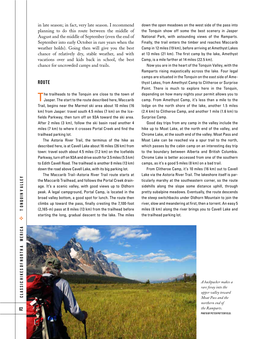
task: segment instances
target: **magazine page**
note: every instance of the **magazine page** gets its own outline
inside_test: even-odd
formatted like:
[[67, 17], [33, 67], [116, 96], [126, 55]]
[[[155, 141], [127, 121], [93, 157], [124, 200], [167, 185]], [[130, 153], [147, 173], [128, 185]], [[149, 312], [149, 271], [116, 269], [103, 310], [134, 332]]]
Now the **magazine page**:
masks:
[[251, 7], [237, 1], [187, 3], [147, 1], [132, 4], [119, 1], [93, 3], [85, 1], [56, 1], [20, 0], [5, 6], [6, 18], [2, 25], [5, 30], [1, 65], [5, 78], [3, 92], [5, 119], [2, 130], [3, 192], [1, 204], [4, 215], [1, 252], [4, 263], [4, 272], [0, 292], [0, 328], [5, 337], [25, 338], [259, 338], [262, 297], [257, 289], [249, 288], [248, 275], [260, 274], [261, 226], [262, 159], [261, 152], [263, 55], [260, 1], [254, 1]]

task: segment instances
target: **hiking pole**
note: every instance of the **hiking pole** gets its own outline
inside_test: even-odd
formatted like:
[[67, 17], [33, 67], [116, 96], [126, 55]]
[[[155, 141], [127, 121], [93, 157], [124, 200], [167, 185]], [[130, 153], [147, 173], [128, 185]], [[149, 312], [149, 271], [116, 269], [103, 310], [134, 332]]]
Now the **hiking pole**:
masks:
[[85, 339], [87, 339], [87, 335], [86, 324], [86, 320], [84, 320], [82, 321], [84, 325], [85, 335]]
[[48, 331], [47, 322], [44, 306], [45, 305], [41, 304], [41, 313], [43, 318], [42, 327], [42, 338], [45, 339], [49, 339], [49, 335]]

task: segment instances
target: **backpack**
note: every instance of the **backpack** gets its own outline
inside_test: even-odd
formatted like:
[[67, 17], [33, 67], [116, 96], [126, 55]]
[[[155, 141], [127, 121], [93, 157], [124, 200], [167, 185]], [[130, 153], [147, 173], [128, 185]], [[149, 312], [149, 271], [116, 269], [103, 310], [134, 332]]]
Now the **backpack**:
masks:
[[51, 331], [49, 327], [49, 322], [47, 322], [47, 318], [51, 319], [55, 319], [53, 312], [53, 284], [55, 279], [59, 279], [58, 277], [50, 276], [44, 276], [37, 274], [34, 274], [27, 276], [27, 300], [26, 304], [27, 308], [27, 339], [52, 338]]

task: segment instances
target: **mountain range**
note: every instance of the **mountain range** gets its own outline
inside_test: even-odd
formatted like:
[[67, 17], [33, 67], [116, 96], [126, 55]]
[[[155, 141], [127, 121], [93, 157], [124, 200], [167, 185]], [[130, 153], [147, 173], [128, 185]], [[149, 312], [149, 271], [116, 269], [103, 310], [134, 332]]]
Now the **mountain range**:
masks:
[[[155, 280], [149, 281], [152, 283], [166, 283], [175, 281], [177, 278], [178, 282], [179, 280], [183, 280], [184, 278], [184, 274], [180, 275], [179, 275], [175, 277], [167, 278], [169, 279], [159, 280]], [[190, 277], [194, 274], [186, 274], [186, 277]]]
[[100, 251], [95, 252], [93, 247], [90, 247], [88, 251], [83, 249], [82, 245], [73, 238], [68, 241], [65, 246], [58, 250], [55, 249], [51, 246], [45, 245], [29, 236], [27, 236], [27, 267], [28, 271], [39, 271], [49, 257], [56, 257], [61, 261], [63, 273], [79, 273], [93, 275], [103, 275], [115, 277], [123, 277], [117, 265], [113, 262], [109, 263], [106, 256]]

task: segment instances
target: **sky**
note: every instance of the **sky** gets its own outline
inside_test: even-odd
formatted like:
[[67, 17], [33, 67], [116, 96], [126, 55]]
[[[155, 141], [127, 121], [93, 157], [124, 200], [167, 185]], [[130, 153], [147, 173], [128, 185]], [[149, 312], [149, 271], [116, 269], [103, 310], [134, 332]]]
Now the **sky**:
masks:
[[101, 226], [82, 225], [78, 226], [28, 226], [27, 231], [28, 235], [39, 241], [43, 244], [52, 246], [57, 250], [61, 249], [73, 236], [81, 244], [84, 250], [88, 250], [91, 246], [96, 251], [101, 250], [107, 258], [109, 262], [113, 261], [117, 264], [122, 275], [127, 278], [143, 281], [163, 280], [181, 275], [185, 273], [190, 274], [196, 273], [196, 226], [106, 226], [108, 225]]

